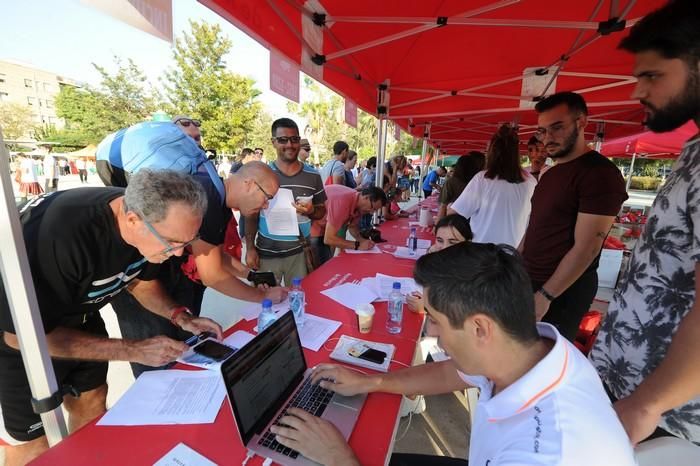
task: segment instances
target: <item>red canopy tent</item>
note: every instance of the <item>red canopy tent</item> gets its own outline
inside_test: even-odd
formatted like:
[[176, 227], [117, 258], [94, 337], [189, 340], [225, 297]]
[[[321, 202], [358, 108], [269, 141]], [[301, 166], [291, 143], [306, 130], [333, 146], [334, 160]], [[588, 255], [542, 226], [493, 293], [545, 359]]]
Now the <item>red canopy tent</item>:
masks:
[[609, 157], [615, 157], [628, 158], [633, 156], [660, 159], [665, 159], [676, 158], [680, 152], [685, 142], [698, 133], [698, 128], [694, 121], [690, 121], [681, 127], [673, 131], [664, 133], [656, 133], [649, 131], [644, 132], [634, 135], [622, 137], [604, 142], [601, 147], [601, 153]]
[[353, 101], [366, 112], [393, 120], [415, 136], [428, 135], [429, 143], [444, 152], [460, 154], [472, 149], [483, 150], [497, 126], [505, 121], [519, 124], [524, 141], [534, 130], [536, 117], [532, 109], [536, 100], [554, 91], [571, 90], [583, 94], [590, 108], [589, 125], [585, 133], [591, 139], [604, 133], [605, 138], [626, 136], [641, 131], [642, 113], [637, 102], [629, 98], [635, 82], [631, 75], [633, 56], [616, 48], [627, 29], [643, 16], [663, 4], [664, 0], [581, 0], [574, 2], [558, 2], [551, 0], [450, 0], [435, 1], [414, 0], [199, 0], [265, 45], [301, 65], [301, 70]]

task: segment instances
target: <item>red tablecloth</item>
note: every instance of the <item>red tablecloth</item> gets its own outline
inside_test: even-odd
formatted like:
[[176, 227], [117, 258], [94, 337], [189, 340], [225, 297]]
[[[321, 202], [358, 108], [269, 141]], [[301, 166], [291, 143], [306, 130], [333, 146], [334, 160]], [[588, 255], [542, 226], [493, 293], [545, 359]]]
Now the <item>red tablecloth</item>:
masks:
[[[123, 427], [97, 426], [93, 422], [73, 434], [32, 463], [36, 465], [50, 465], [69, 464], [73, 466], [142, 465], [153, 464], [181, 441], [219, 465], [240, 465], [246, 453], [238, 435], [228, 400], [225, 400], [214, 423], [199, 425]], [[390, 253], [359, 255], [342, 253], [305, 278], [303, 284], [307, 298], [307, 312], [340, 321], [342, 325], [331, 338], [338, 338], [343, 334], [381, 342], [393, 343], [396, 347], [395, 361], [411, 365], [424, 318], [405, 309], [403, 331], [398, 335], [390, 335], [385, 329], [387, 303], [375, 303], [376, 313], [372, 332], [368, 335], [360, 335], [354, 312], [319, 293], [329, 287], [381, 273], [398, 276], [412, 276], [414, 260], [395, 259]], [[398, 418], [401, 396], [373, 392], [369, 395], [350, 439], [350, 444], [364, 466], [383, 465], [390, 454]], [[398, 245], [405, 244], [412, 218], [386, 222], [381, 226], [382, 234], [389, 242], [381, 245], [383, 250], [392, 250]], [[317, 352], [305, 350], [305, 356], [309, 367], [329, 360], [330, 351], [335, 345], [335, 341], [330, 340]], [[228, 331], [241, 330], [251, 331], [256, 322], [241, 321]], [[429, 229], [419, 229], [419, 237], [431, 238]], [[259, 465], [263, 461], [257, 456], [249, 465]], [[400, 364], [392, 363], [391, 370], [400, 369]]]

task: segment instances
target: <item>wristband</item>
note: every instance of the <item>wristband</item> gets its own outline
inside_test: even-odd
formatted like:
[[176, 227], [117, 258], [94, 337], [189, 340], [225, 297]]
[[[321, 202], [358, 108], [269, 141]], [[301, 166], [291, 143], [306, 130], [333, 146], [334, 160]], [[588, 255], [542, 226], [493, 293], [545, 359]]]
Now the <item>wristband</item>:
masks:
[[354, 249], [357, 250], [358, 250], [358, 249], [360, 245], [360, 241], [358, 240], [356, 240], [354, 245]]
[[171, 323], [177, 327], [179, 327], [179, 326], [176, 322], [177, 317], [181, 314], [184, 313], [188, 314], [188, 315], [192, 316], [192, 313], [187, 307], [183, 306], [180, 306], [173, 308], [172, 313], [170, 319]]
[[551, 302], [552, 301], [556, 298], [548, 292], [544, 287], [541, 287], [538, 291], [541, 295], [545, 297], [547, 300]]

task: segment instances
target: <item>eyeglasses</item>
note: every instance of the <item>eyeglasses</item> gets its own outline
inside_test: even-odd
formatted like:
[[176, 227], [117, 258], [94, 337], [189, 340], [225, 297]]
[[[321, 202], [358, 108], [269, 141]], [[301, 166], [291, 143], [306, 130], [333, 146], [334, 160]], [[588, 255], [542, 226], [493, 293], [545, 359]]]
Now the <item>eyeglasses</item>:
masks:
[[183, 126], [184, 127], [189, 127], [191, 123], [192, 124], [196, 127], [200, 127], [201, 126], [201, 122], [200, 120], [192, 119], [188, 119], [182, 118], [175, 121], [175, 124], [179, 124]]
[[148, 229], [158, 240], [166, 248], [159, 253], [162, 255], [169, 255], [185, 248], [191, 244], [199, 239], [199, 234], [189, 241], [183, 243], [179, 242], [172, 242], [167, 240], [160, 235], [156, 230], [151, 223], [142, 218], [141, 219], [144, 223]]
[[306, 152], [310, 152], [311, 150], [311, 146], [303, 146], [300, 148], [306, 151]]
[[281, 145], [286, 145], [289, 141], [293, 144], [299, 144], [302, 138], [299, 136], [283, 136], [279, 137], [274, 137], [271, 139], [276, 140], [277, 143]]
[[274, 196], [267, 193], [257, 181], [253, 180], [252, 180], [261, 192], [263, 193], [267, 200], [271, 200], [274, 199]]
[[[538, 141], [543, 141], [548, 133], [552, 138], [556, 138], [560, 136], [564, 133], [565, 129], [569, 124], [558, 122], [546, 128], [541, 127], [537, 129], [534, 135]], [[581, 118], [577, 117], [571, 122], [574, 123]]]

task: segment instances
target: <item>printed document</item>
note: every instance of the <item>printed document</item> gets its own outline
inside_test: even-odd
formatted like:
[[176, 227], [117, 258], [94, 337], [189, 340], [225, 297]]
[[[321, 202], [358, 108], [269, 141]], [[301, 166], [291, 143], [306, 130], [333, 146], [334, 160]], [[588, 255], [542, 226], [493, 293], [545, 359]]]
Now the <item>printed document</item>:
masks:
[[183, 443], [179, 443], [163, 457], [152, 466], [217, 466], [217, 465]]
[[294, 206], [294, 200], [293, 193], [290, 189], [280, 188], [275, 196], [270, 202], [268, 208], [263, 210], [263, 215], [267, 224], [268, 230], [272, 235], [295, 236], [299, 236], [299, 228], [297, 218], [297, 212]]

